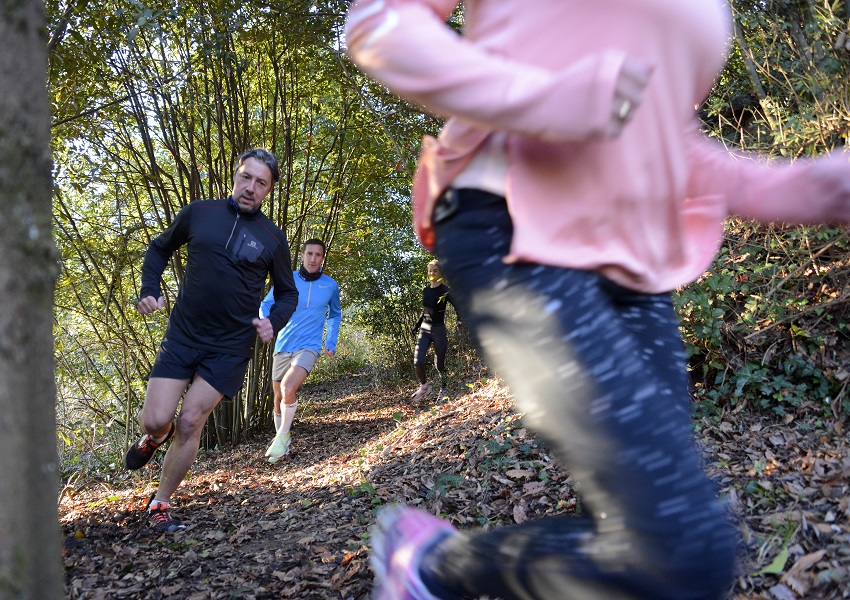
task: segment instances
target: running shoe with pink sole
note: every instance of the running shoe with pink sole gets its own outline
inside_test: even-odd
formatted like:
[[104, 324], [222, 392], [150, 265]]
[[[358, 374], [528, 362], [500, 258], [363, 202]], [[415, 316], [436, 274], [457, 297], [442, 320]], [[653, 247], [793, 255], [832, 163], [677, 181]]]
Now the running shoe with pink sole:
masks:
[[370, 558], [370, 563], [375, 575], [375, 584], [373, 600], [440, 600], [428, 591], [421, 579], [419, 569], [423, 553], [445, 537], [457, 534], [457, 530], [447, 522], [420, 510], [402, 506], [390, 506], [381, 510], [371, 531], [372, 552]]

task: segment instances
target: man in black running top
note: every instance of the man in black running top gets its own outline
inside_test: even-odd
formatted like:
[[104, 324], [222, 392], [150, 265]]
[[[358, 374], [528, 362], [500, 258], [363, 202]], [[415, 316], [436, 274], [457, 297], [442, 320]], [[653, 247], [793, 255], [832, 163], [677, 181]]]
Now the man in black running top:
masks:
[[425, 360], [429, 348], [433, 343], [435, 356], [434, 362], [440, 378], [440, 389], [437, 397], [441, 400], [446, 396], [446, 374], [445, 361], [448, 342], [445, 324], [445, 314], [448, 302], [455, 306], [449, 289], [443, 282], [438, 260], [434, 259], [428, 263], [428, 277], [431, 285], [424, 287], [422, 300], [423, 312], [412, 332], [417, 336], [414, 352], [414, 370], [420, 385], [411, 398], [415, 401], [422, 401], [432, 389], [427, 380], [425, 369]]
[[[156, 530], [175, 531], [184, 526], [169, 514], [169, 501], [196, 458], [204, 423], [223, 396], [234, 396], [242, 384], [257, 336], [267, 344], [288, 321], [296, 306], [298, 294], [293, 281], [290, 252], [284, 232], [259, 210], [261, 204], [279, 178], [278, 160], [271, 152], [258, 148], [240, 155], [233, 177], [232, 191], [229, 199], [194, 201], [180, 210], [166, 230], [151, 242], [143, 262], [141, 291], [137, 309], [143, 316], [165, 307], [160, 285], [161, 277], [172, 254], [185, 244], [185, 273], [169, 322], [150, 374], [144, 405], [138, 420], [145, 434], [128, 449], [124, 463], [128, 469], [140, 469], [149, 462], [159, 447], [174, 436], [163, 463], [158, 489], [148, 504], [148, 514]], [[274, 304], [267, 318], [257, 319], [257, 308], [270, 274], [274, 288]], [[180, 414], [174, 419], [181, 397]]]

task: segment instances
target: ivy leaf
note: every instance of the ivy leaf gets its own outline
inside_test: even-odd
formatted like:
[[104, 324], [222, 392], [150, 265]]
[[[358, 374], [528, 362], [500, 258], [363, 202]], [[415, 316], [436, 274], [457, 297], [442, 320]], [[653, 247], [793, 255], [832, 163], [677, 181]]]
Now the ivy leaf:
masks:
[[785, 546], [778, 554], [771, 563], [756, 573], [756, 575], [770, 574], [777, 575], [781, 574], [784, 570], [785, 565], [788, 559], [789, 553], [787, 546]]

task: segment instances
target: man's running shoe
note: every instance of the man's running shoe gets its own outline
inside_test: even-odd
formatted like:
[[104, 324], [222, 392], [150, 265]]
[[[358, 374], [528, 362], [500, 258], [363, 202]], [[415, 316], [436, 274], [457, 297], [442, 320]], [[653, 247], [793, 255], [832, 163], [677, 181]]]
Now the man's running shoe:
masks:
[[451, 399], [448, 392], [443, 388], [441, 388], [437, 394], [437, 401], [442, 403], [443, 402], [447, 402]]
[[176, 429], [176, 425], [172, 421], [171, 428], [166, 437], [160, 442], [156, 443], [149, 434], [145, 434], [128, 449], [125, 458], [125, 465], [127, 469], [134, 470], [140, 469], [150, 462], [157, 449], [170, 440]]
[[267, 456], [270, 463], [275, 463], [281, 458], [289, 454], [291, 439], [291, 433], [288, 432], [284, 434], [278, 433], [275, 437], [272, 443], [266, 451], [265, 456]]
[[412, 395], [412, 400], [416, 402], [423, 400], [432, 389], [430, 384], [426, 383], [420, 385], [416, 392]]
[[370, 534], [372, 550], [370, 557], [370, 563], [375, 575], [374, 600], [438, 600], [425, 586], [421, 579], [419, 570], [423, 554], [447, 536], [456, 535], [458, 531], [448, 523], [423, 511], [401, 506], [389, 506], [378, 513], [377, 521]]
[[154, 500], [152, 496], [148, 504], [148, 516], [152, 526], [155, 530], [165, 532], [175, 532], [186, 527], [177, 519], [171, 517], [168, 510], [168, 504]]

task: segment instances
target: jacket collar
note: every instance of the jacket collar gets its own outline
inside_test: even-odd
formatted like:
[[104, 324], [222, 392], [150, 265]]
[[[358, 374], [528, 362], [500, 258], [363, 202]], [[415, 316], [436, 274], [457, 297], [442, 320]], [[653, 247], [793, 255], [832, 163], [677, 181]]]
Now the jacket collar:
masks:
[[248, 218], [256, 218], [262, 214], [260, 207], [252, 211], [244, 211], [240, 209], [238, 205], [232, 197], [233, 196], [229, 196], [227, 200], [229, 209], [233, 212], [241, 217]]

